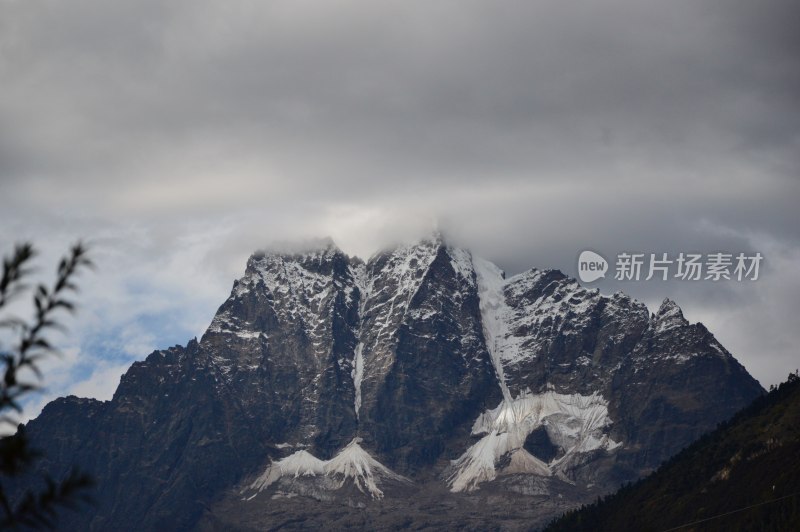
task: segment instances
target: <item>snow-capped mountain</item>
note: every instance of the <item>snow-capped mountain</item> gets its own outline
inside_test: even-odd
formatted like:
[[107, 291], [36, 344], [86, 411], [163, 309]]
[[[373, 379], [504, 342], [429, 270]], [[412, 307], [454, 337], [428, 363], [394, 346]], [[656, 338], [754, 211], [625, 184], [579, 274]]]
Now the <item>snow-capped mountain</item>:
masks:
[[656, 313], [621, 293], [605, 296], [554, 270], [530, 270], [508, 279], [496, 265], [450, 245], [438, 233], [417, 243], [380, 252], [367, 261], [347, 256], [328, 239], [302, 249], [256, 252], [201, 339], [152, 354], [127, 370], [112, 401], [102, 402], [69, 397], [52, 402], [28, 427], [29, 435], [48, 457], [41, 466], [54, 476], [63, 475], [74, 463], [95, 475], [101, 488], [95, 510], [65, 519], [67, 528], [106, 530], [267, 528], [277, 526], [390, 527], [426, 523], [430, 526], [533, 525], [644, 474], [763, 392], [760, 386], [702, 325], [688, 323], [675, 303], [666, 299]]

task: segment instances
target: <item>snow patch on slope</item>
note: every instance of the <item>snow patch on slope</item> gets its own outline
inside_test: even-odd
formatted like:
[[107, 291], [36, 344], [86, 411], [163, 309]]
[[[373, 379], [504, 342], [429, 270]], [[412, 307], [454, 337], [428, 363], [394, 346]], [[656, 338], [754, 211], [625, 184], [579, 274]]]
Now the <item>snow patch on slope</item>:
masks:
[[511, 396], [505, 381], [505, 376], [501, 358], [501, 343], [507, 340], [511, 335], [508, 324], [511, 311], [506, 302], [504, 293], [505, 279], [504, 272], [491, 262], [475, 257], [472, 261], [478, 284], [479, 304], [486, 343], [505, 401], [511, 402]]
[[369, 296], [368, 287], [366, 280], [366, 265], [360, 262], [356, 265], [350, 267], [350, 273], [354, 280], [354, 285], [358, 290], [359, 294], [358, 311], [359, 320], [357, 328], [354, 332], [358, 341], [354, 351], [353, 366], [351, 374], [354, 384], [354, 407], [356, 418], [358, 421], [360, 408], [362, 400], [361, 388], [364, 372], [364, 361], [363, 350], [364, 346], [361, 332], [366, 302]]
[[291, 455], [273, 463], [266, 469], [264, 473], [253, 482], [250, 487], [258, 491], [261, 491], [278, 480], [283, 477], [317, 476], [323, 474], [323, 470], [325, 463], [304, 450], [299, 450]]
[[459, 248], [448, 247], [447, 252], [450, 259], [451, 265], [456, 273], [470, 286], [475, 286], [475, 280], [473, 276], [474, 267], [473, 262], [473, 258], [470, 252]]
[[363, 343], [359, 342], [355, 350], [354, 363], [352, 374], [354, 382], [355, 395], [354, 406], [356, 417], [359, 420], [359, 412], [361, 404], [361, 386], [363, 379], [364, 368], [363, 349]]
[[360, 446], [361, 438], [354, 438], [348, 445], [333, 458], [324, 465], [324, 471], [326, 475], [340, 482], [340, 486], [350, 479], [362, 493], [368, 493], [374, 498], [380, 498], [384, 495], [377, 485], [376, 479], [389, 479], [400, 482], [410, 482], [409, 480], [387, 468], [376, 460]]
[[408, 479], [392, 471], [376, 460], [360, 446], [361, 438], [355, 438], [329, 461], [322, 461], [302, 449], [287, 457], [272, 463], [249, 487], [259, 493], [282, 478], [315, 477], [319, 476], [333, 481], [333, 489], [340, 489], [350, 480], [363, 493], [377, 499], [384, 497], [379, 485], [382, 481], [389, 480], [404, 483], [411, 483]]
[[[612, 440], [604, 431], [612, 423], [608, 415], [607, 402], [598, 393], [587, 396], [576, 394], [567, 395], [549, 391], [541, 394], [524, 393], [518, 398], [511, 401], [504, 400], [494, 409], [487, 411], [478, 418], [473, 426], [472, 435], [484, 436], [456, 460], [452, 461], [446, 473], [446, 480], [453, 492], [476, 490], [481, 482], [490, 481], [501, 475], [524, 473], [546, 476], [561, 473], [577, 454], [600, 450], [611, 451], [622, 445]], [[545, 426], [549, 439], [565, 453], [561, 457], [547, 464], [527, 452], [523, 446], [528, 435], [540, 426]]]

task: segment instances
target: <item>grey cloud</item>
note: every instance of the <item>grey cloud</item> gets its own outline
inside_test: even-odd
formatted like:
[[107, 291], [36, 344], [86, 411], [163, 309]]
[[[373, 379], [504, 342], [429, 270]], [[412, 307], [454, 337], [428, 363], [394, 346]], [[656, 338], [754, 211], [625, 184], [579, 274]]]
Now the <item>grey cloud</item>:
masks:
[[788, 89], [783, 67], [777, 74], [762, 66], [767, 50], [778, 65], [792, 52], [751, 30], [734, 40], [750, 10], [730, 22], [722, 6], [708, 14], [693, 3], [677, 2], [666, 5], [625, 2], [592, 3], [516, 2], [495, 8], [479, 2], [445, 2], [424, 8], [412, 2], [366, 5], [344, 1], [326, 7], [277, 3], [271, 9], [247, 4], [254, 14], [200, 2], [159, 10], [151, 4], [122, 11], [85, 2], [85, 7], [51, 14], [51, 20], [29, 16], [25, 28], [34, 33], [27, 46], [11, 47], [11, 73], [24, 79], [39, 74], [57, 81], [20, 94], [87, 134], [84, 155], [130, 159], [138, 153], [158, 152], [162, 142], [173, 157], [203, 137], [230, 139], [262, 153], [319, 184], [328, 176], [368, 187], [381, 174], [419, 176], [432, 169], [437, 180], [464, 180], [498, 168], [546, 181], [546, 172], [617, 160], [621, 154], [683, 156], [698, 142], [707, 150], [731, 149], [747, 133], [791, 120], [779, 100], [770, 99], [753, 113], [747, 96], [778, 84]]

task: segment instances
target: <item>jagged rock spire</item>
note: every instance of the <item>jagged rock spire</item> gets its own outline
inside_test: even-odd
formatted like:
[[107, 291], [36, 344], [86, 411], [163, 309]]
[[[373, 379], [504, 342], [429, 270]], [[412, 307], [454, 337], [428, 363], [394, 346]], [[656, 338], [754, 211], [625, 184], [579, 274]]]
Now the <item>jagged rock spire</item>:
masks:
[[681, 309], [672, 299], [665, 298], [653, 318], [656, 331], [660, 333], [679, 327], [688, 325], [690, 323], [684, 317]]

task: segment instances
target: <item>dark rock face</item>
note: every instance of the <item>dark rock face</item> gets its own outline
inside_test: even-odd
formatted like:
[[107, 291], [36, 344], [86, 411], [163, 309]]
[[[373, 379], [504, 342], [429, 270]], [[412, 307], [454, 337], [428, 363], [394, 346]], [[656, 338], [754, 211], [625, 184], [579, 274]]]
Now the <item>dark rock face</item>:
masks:
[[438, 459], [453, 439], [463, 443], [468, 436], [468, 428], [489, 402], [497, 402], [500, 397], [496, 376], [484, 341], [474, 272], [459, 270], [451, 254], [458, 255], [458, 251], [447, 249], [440, 241], [434, 240], [379, 256], [369, 264], [370, 283], [367, 291], [362, 330], [364, 377], [361, 385], [360, 432], [386, 459], [388, 465], [408, 472], [429, 466]]
[[[154, 353], [131, 366], [109, 403], [71, 397], [53, 401], [26, 429], [46, 457], [39, 466], [58, 478], [75, 464], [98, 479], [97, 508], [80, 514], [64, 513], [63, 528], [93, 530], [240, 529], [324, 523], [400, 524], [452, 523], [532, 525], [642, 475], [762, 393], [761, 387], [701, 324], [690, 325], [670, 300], [651, 316], [645, 306], [621, 294], [605, 297], [556, 271], [531, 270], [507, 280], [497, 268], [433, 237], [417, 244], [377, 254], [368, 263], [346, 256], [329, 241], [301, 252], [254, 254], [201, 340]], [[455, 467], [472, 482], [452, 483], [444, 473]], [[250, 485], [261, 474], [263, 488]], [[530, 502], [520, 514], [520, 498]], [[313, 513], [303, 500], [315, 502]], [[493, 511], [478, 510], [491, 503]]]
[[560, 449], [550, 440], [545, 427], [539, 427], [533, 431], [527, 436], [523, 447], [532, 455], [547, 463], [558, 457], [560, 453]]
[[234, 396], [241, 397], [249, 415], [259, 420], [268, 419], [268, 433], [274, 437], [294, 439], [312, 444], [319, 453], [328, 454], [347, 441], [341, 441], [342, 434], [349, 435], [355, 428], [355, 416], [352, 408], [353, 384], [350, 376], [358, 317], [359, 290], [355, 282], [355, 271], [350, 259], [329, 243], [325, 248], [309, 253], [292, 255], [258, 254], [251, 257], [244, 277], [235, 284], [230, 298], [223, 304], [200, 343], [214, 365], [219, 378]]
[[[95, 513], [65, 514], [62, 522], [65, 529], [77, 530], [91, 528], [99, 530], [136, 529], [178, 529], [190, 527], [202, 513], [207, 494], [223, 489], [252, 467], [257, 467], [267, 451], [263, 438], [266, 433], [246, 412], [242, 401], [226, 392], [197, 343], [191, 341], [187, 348], [176, 348], [151, 354], [146, 361], [134, 364], [124, 377], [113, 400], [105, 403], [68, 398], [55, 401], [46, 407], [38, 418], [29, 423], [29, 432], [36, 447], [42, 449], [48, 459], [41, 466], [57, 477], [64, 475], [73, 464], [92, 474], [103, 488], [96, 490], [97, 507]], [[60, 438], [53, 437], [54, 431], [61, 432]]]

